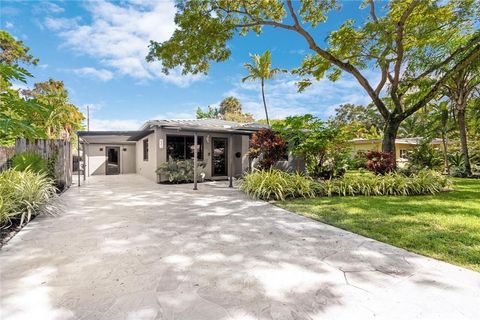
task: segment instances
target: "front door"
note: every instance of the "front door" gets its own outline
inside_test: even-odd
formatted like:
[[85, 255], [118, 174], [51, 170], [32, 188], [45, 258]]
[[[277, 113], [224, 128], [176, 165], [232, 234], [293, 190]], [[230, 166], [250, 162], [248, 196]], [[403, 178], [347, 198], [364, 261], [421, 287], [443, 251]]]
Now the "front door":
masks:
[[115, 175], [120, 173], [120, 157], [119, 159], [120, 148], [118, 147], [106, 147], [106, 155], [107, 159], [106, 164], [106, 174], [109, 175]]
[[227, 156], [228, 144], [228, 140], [225, 138], [212, 138], [212, 176], [227, 176], [228, 174]]

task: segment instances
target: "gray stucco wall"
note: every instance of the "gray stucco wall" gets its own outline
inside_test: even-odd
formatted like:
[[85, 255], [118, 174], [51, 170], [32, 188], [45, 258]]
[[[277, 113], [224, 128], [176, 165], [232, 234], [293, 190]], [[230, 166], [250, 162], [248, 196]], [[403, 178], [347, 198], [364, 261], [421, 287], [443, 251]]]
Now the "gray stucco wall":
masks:
[[89, 175], [105, 175], [106, 153], [106, 147], [120, 147], [120, 152], [119, 156], [120, 160], [120, 174], [136, 173], [136, 148], [135, 144], [87, 144], [86, 147], [86, 163], [85, 163], [88, 176]]
[[[136, 172], [141, 175], [153, 181], [157, 181], [157, 177], [155, 171], [158, 167], [157, 162], [157, 158], [158, 142], [156, 130], [154, 132], [140, 140], [136, 144]], [[148, 160], [143, 160], [143, 141], [148, 138]]]

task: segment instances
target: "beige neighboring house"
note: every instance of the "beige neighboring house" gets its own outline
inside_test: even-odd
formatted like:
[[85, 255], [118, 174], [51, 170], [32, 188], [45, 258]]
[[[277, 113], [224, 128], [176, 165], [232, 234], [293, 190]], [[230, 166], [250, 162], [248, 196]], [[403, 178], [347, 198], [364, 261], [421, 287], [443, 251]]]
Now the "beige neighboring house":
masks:
[[[194, 149], [194, 135], [197, 134], [197, 143], [198, 159], [206, 162], [205, 179], [225, 179], [230, 176], [239, 176], [250, 168], [248, 154], [250, 136], [265, 126], [255, 123], [245, 124], [215, 119], [196, 119], [194, 120], [154, 120], [146, 122], [139, 131], [82, 131], [78, 132], [80, 148], [85, 156], [85, 176], [96, 175], [107, 175], [137, 173], [153, 181], [157, 181], [156, 168], [170, 159], [175, 160], [193, 159]], [[159, 180], [165, 180], [164, 176]]]
[[[396, 161], [400, 164], [408, 162], [407, 158], [408, 152], [412, 150], [421, 143], [422, 139], [421, 137], [416, 137], [412, 138], [402, 138], [396, 139], [395, 144], [395, 157]], [[354, 155], [360, 151], [364, 152], [371, 151], [382, 151], [382, 139], [369, 139], [357, 138], [350, 141], [352, 150], [352, 155]], [[434, 148], [442, 149], [442, 139], [433, 139], [431, 143]]]

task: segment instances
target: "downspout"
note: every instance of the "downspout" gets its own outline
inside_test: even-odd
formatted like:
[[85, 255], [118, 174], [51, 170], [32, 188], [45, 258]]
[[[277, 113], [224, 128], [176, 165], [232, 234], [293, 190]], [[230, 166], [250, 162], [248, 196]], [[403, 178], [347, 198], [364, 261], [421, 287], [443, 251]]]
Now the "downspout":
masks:
[[233, 141], [231, 133], [229, 136], [228, 145], [228, 152], [229, 170], [229, 188], [233, 188], [233, 160], [232, 156], [233, 150]]
[[78, 164], [77, 173], [78, 183], [78, 187], [80, 187], [80, 135], [79, 137], [77, 133], [77, 158]]
[[194, 185], [193, 190], [198, 190], [197, 185], [197, 164], [198, 162], [197, 157], [198, 149], [197, 151], [198, 141], [198, 136], [197, 132], [194, 132], [194, 175], [193, 179], [194, 181]]

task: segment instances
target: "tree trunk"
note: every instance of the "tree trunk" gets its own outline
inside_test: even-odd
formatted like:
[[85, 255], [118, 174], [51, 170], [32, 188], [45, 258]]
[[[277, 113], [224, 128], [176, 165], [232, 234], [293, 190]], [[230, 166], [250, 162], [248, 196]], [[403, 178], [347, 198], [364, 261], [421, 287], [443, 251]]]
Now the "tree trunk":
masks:
[[459, 128], [461, 147], [464, 159], [465, 173], [469, 176], [473, 175], [472, 174], [471, 167], [468, 150], [467, 139], [467, 133], [465, 121], [465, 108], [461, 107], [456, 109], [459, 111], [457, 115]]
[[402, 120], [400, 120], [396, 118], [388, 118], [390, 119], [386, 119], [383, 133], [384, 133], [383, 137], [382, 146], [382, 152], [389, 153], [393, 154], [394, 160], [394, 166], [396, 169], [396, 161], [395, 142], [400, 124]]
[[444, 166], [444, 173], [446, 174], [450, 174], [450, 171], [448, 157], [448, 145], [447, 141], [446, 132], [442, 129], [441, 133], [443, 148]]
[[264, 90], [264, 80], [262, 77], [261, 82], [262, 96], [264, 107], [266, 118], [267, 124], [269, 128], [270, 126], [268, 114], [266, 102]]

